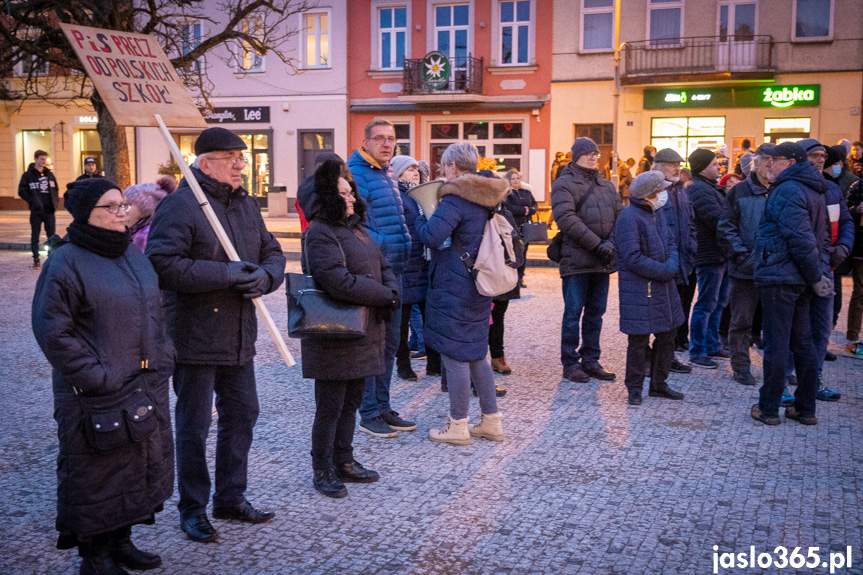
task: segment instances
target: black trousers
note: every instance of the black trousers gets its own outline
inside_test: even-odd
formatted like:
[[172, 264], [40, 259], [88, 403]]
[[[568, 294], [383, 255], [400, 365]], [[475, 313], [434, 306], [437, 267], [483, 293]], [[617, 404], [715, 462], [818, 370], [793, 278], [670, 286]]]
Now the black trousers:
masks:
[[45, 229], [46, 237], [49, 238], [55, 234], [55, 213], [43, 213], [31, 211], [30, 215], [31, 235], [31, 251], [34, 259], [39, 257], [39, 239], [41, 230], [43, 223]]
[[650, 365], [652, 369], [650, 387], [653, 389], [661, 387], [666, 383], [672, 362], [674, 357], [676, 328], [655, 335], [652, 352], [653, 356], [652, 362], [648, 364], [648, 352], [650, 334], [638, 335], [629, 335], [626, 361], [625, 384], [628, 389], [642, 389], [646, 373], [647, 365]]
[[760, 299], [760, 295], [753, 281], [744, 279], [731, 278], [731, 296], [729, 306], [725, 309], [730, 309], [731, 318], [728, 335], [728, 340], [731, 356], [730, 360], [731, 366], [735, 373], [740, 372], [749, 372], [751, 365], [749, 351], [753, 328], [753, 321]]
[[683, 324], [676, 329], [676, 346], [682, 346], [687, 345], [689, 341], [689, 321], [691, 308], [695, 293], [697, 284], [696, 272], [692, 272], [687, 280], [689, 282], [685, 285], [678, 283], [677, 288], [685, 318]]
[[365, 384], [365, 378], [346, 380], [315, 380], [315, 397], [316, 409], [312, 432], [312, 447], [311, 452], [314, 470], [324, 470], [332, 466], [354, 461], [352, 446], [357, 411], [361, 403]]
[[[417, 304], [425, 325], [425, 302], [421, 302], [416, 304], [403, 304], [402, 307], [399, 344], [396, 354], [396, 363], [398, 367], [410, 367], [410, 349], [408, 344], [411, 309], [413, 305]], [[426, 343], [427, 369], [439, 373], [441, 370], [441, 363], [440, 354], [431, 348]]]
[[505, 314], [510, 300], [504, 300], [500, 301], [494, 300], [491, 315], [492, 322], [489, 328], [489, 343], [490, 353], [492, 358], [500, 358], [504, 357], [504, 322]]

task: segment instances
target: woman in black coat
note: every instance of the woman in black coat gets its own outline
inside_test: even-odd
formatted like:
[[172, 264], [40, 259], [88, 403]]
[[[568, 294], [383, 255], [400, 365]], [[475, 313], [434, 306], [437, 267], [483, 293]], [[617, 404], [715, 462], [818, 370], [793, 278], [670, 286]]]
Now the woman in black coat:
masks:
[[79, 547], [82, 574], [126, 574], [118, 564], [140, 570], [161, 566], [160, 556], [140, 551], [131, 542], [131, 525], [153, 523], [155, 514], [172, 494], [174, 475], [173, 447], [168, 398], [168, 381], [173, 369], [174, 350], [165, 334], [157, 275], [140, 249], [132, 244], [126, 224], [127, 204], [117, 185], [102, 177], [71, 183], [64, 200], [74, 219], [68, 230], [68, 239], [52, 252], [37, 282], [32, 308], [32, 326], [37, 342], [53, 368], [54, 417], [58, 424], [59, 454], [57, 462], [58, 498], [56, 527], [60, 534], [57, 546], [62, 549]]
[[304, 259], [307, 265], [306, 273], [311, 274], [319, 286], [335, 299], [371, 307], [366, 335], [358, 339], [306, 338], [301, 343], [303, 377], [315, 379], [316, 412], [312, 430], [312, 452], [315, 488], [324, 495], [336, 498], [348, 495], [343, 482], [371, 483], [379, 479], [378, 473], [366, 469], [354, 459], [352, 447], [356, 414], [361, 402], [366, 377], [384, 373], [385, 322], [400, 305], [398, 283], [386, 259], [365, 228], [366, 205], [357, 194], [355, 185], [344, 177], [344, 164], [332, 159], [324, 162], [315, 173], [315, 208], [309, 212], [314, 216], [304, 235]]

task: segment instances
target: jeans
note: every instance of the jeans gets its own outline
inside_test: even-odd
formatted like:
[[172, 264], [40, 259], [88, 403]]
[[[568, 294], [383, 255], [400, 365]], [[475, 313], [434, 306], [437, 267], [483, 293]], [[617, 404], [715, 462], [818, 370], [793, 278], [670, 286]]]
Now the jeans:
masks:
[[689, 341], [689, 324], [692, 301], [694, 297], [697, 280], [695, 272], [692, 272], [687, 280], [688, 284], [677, 284], [677, 288], [681, 303], [684, 315], [684, 322], [676, 329], [676, 345], [680, 347], [688, 345]]
[[447, 378], [448, 392], [451, 404], [450, 415], [453, 419], [464, 419], [468, 417], [471, 383], [472, 381], [478, 393], [481, 412], [485, 414], [497, 413], [496, 392], [492, 368], [485, 358], [468, 362], [461, 362], [445, 355], [441, 355], [444, 370]]
[[312, 432], [312, 447], [311, 452], [314, 470], [325, 470], [334, 465], [354, 462], [352, 446], [357, 410], [361, 402], [365, 383], [364, 378], [348, 380], [315, 380], [315, 399], [316, 409]]
[[49, 213], [31, 212], [29, 218], [31, 229], [31, 251], [34, 259], [39, 257], [39, 239], [43, 222], [47, 239], [49, 239], [55, 234], [55, 213]]
[[786, 372], [789, 365], [789, 354], [792, 354], [797, 375], [798, 383], [795, 393], [795, 406], [798, 412], [804, 415], [814, 415], [816, 410], [817, 366], [815, 347], [812, 338], [810, 307], [814, 294], [810, 288], [802, 285], [769, 285], [760, 288], [763, 306], [764, 382], [759, 391], [759, 407], [765, 415], [777, 415], [783, 390], [786, 383]]
[[[396, 360], [399, 367], [405, 366], [411, 368], [410, 357], [410, 349], [408, 339], [409, 330], [412, 317], [412, 310], [413, 306], [418, 306], [423, 322], [425, 319], [425, 301], [417, 304], [404, 304], [401, 310], [400, 333], [399, 343], [396, 354]], [[426, 345], [427, 362], [427, 366], [433, 371], [439, 372], [441, 363], [440, 354]]]
[[731, 318], [729, 330], [729, 346], [731, 355], [730, 362], [734, 373], [746, 373], [750, 371], [751, 363], [749, 352], [751, 341], [753, 320], [760, 296], [753, 280], [731, 278], [731, 289], [730, 308]]
[[384, 373], [366, 378], [362, 402], [359, 410], [362, 420], [369, 420], [391, 411], [390, 398], [390, 389], [395, 356], [399, 345], [401, 328], [401, 308], [394, 311], [390, 320], [386, 325], [385, 340]]
[[819, 297], [813, 294], [810, 304], [811, 332], [817, 366], [817, 371], [819, 377], [821, 375], [829, 340], [829, 337], [833, 327], [832, 321], [834, 298], [834, 294], [831, 293], [828, 297]]
[[689, 351], [690, 357], [703, 357], [722, 348], [719, 336], [719, 326], [723, 308], [728, 304], [729, 290], [729, 277], [727, 273], [727, 264], [701, 266], [697, 268], [698, 297], [692, 311], [690, 330], [690, 346]]
[[[626, 359], [626, 369], [624, 382], [628, 390], [642, 390], [646, 372], [646, 367], [648, 363], [648, 354], [650, 334], [629, 335]], [[662, 388], [666, 383], [672, 362], [674, 358], [676, 328], [656, 334], [652, 352], [650, 389]]]
[[853, 287], [848, 309], [846, 339], [850, 342], [854, 342], [858, 341], [863, 320], [863, 260], [859, 259], [854, 259], [852, 263], [852, 271]]
[[408, 343], [410, 349], [414, 349], [425, 353], [425, 350], [423, 332], [424, 320], [422, 312], [419, 309], [419, 304], [413, 304], [411, 307], [410, 320], [409, 318], [410, 335]]
[[173, 383], [177, 398], [175, 414], [176, 430], [176, 452], [178, 487], [180, 496], [178, 507], [182, 520], [204, 513], [209, 499], [211, 484], [206, 459], [206, 443], [211, 423], [214, 391], [216, 396], [216, 408], [219, 415], [216, 446], [214, 506], [227, 507], [242, 503], [247, 485], [248, 469], [248, 455], [253, 437], [253, 429], [258, 417], [259, 409], [253, 360], [243, 366], [217, 366], [176, 364]]
[[[603, 316], [606, 310], [609, 285], [609, 274], [601, 273], [590, 273], [567, 276], [562, 279], [564, 306], [561, 333], [561, 361], [564, 369], [580, 362], [584, 365], [598, 364], [600, 355], [600, 337]], [[581, 348], [579, 336], [580, 321], [581, 319]]]
[[503, 300], [501, 301], [494, 301], [491, 313], [492, 324], [489, 327], [489, 342], [490, 354], [492, 358], [504, 358], [504, 326], [505, 314], [510, 300]]

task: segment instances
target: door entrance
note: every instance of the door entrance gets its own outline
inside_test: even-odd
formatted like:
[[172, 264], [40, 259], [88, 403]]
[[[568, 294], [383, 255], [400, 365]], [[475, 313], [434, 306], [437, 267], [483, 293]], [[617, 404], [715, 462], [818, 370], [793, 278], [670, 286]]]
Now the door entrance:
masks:
[[331, 130], [310, 131], [300, 130], [298, 132], [299, 143], [298, 148], [300, 151], [299, 155], [298, 178], [298, 185], [302, 184], [305, 179], [313, 174], [315, 170], [315, 160], [321, 153], [334, 151], [334, 132]]
[[757, 4], [751, 0], [731, 1], [719, 5], [719, 30], [717, 46], [717, 70], [740, 71], [754, 70], [756, 64], [757, 46], [755, 41], [757, 10]]

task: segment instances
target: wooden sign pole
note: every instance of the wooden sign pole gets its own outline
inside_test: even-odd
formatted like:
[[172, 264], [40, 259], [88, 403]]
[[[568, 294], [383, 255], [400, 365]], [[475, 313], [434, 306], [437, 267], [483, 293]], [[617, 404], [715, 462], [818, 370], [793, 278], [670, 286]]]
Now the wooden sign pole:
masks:
[[[189, 184], [197, 200], [230, 260], [235, 261], [241, 261], [235, 249], [198, 183], [184, 159], [174, 140], [159, 114], [154, 114], [155, 118], [166, 143], [170, 148], [175, 161], [180, 168], [184, 177]], [[295, 365], [295, 360], [288, 349], [284, 340], [273, 319], [261, 298], [256, 298], [252, 300], [266, 325], [271, 336], [275, 342], [286, 364], [290, 367]]]

